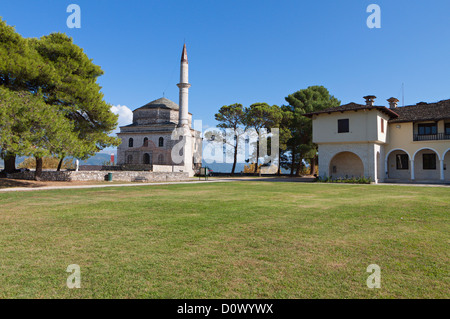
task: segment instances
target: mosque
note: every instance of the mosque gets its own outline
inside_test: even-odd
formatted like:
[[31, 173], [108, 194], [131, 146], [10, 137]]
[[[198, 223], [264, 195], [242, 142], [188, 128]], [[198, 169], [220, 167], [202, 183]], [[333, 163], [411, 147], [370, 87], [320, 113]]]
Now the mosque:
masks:
[[188, 79], [188, 62], [186, 45], [184, 45], [181, 58], [180, 81], [177, 85], [179, 89], [179, 105], [164, 97], [153, 101], [133, 111], [133, 123], [119, 128], [121, 132], [117, 134], [122, 143], [118, 148], [117, 159], [117, 164], [136, 169], [149, 170], [156, 172], [188, 172], [189, 176], [193, 176], [196, 170], [200, 169], [202, 156], [202, 143], [201, 132], [192, 129], [192, 114], [188, 112], [188, 101], [190, 85]]

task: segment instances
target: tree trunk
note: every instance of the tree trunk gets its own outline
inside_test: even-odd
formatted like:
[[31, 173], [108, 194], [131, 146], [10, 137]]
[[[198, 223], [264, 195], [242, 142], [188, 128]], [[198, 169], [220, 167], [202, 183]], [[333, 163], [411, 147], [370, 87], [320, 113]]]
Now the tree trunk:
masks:
[[231, 174], [231, 176], [234, 176], [237, 160], [238, 144], [238, 140], [237, 138], [234, 148], [234, 158]]
[[316, 166], [317, 160], [317, 155], [316, 155], [311, 159], [310, 168], [310, 175], [314, 175], [315, 173]]
[[16, 170], [15, 164], [16, 160], [16, 155], [12, 153], [9, 152], [8, 151], [4, 160], [5, 169], [4, 169], [6, 173], [14, 173]]
[[41, 180], [43, 165], [43, 159], [39, 157], [40, 158], [36, 157], [36, 164], [35, 179], [36, 181], [40, 181]]
[[292, 177], [294, 175], [295, 159], [295, 154], [293, 150], [291, 152], [291, 169], [290, 176]]
[[57, 169], [58, 172], [61, 171], [62, 164], [63, 164], [64, 157], [62, 157], [59, 162]]
[[257, 141], [256, 156], [256, 161], [255, 165], [254, 174], [257, 175], [258, 168], [259, 158], [259, 137]]
[[282, 151], [280, 148], [279, 150], [278, 164], [277, 175], [280, 176], [281, 174], [281, 157]]
[[296, 175], [298, 178], [301, 174], [301, 169], [303, 165], [302, 160], [303, 159], [300, 159], [297, 165], [296, 171]]

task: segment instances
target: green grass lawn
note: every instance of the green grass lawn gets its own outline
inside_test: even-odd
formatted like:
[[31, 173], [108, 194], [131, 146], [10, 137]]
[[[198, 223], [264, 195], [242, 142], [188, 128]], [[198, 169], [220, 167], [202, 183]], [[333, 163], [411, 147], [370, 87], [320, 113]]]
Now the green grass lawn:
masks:
[[[291, 183], [243, 182], [48, 191], [0, 193], [0, 298], [446, 298], [450, 297], [449, 258], [450, 230], [449, 226], [450, 188]], [[368, 289], [366, 269], [371, 263], [381, 266], [381, 289]], [[77, 263], [81, 268], [81, 289], [68, 289], [66, 267]]]

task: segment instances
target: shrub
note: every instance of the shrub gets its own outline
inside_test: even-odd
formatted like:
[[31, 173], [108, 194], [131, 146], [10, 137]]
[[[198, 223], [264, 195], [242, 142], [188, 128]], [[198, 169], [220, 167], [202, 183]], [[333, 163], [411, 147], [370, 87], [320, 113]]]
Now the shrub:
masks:
[[340, 177], [338, 178], [333, 178], [332, 176], [328, 177], [329, 176], [320, 177], [320, 176], [315, 179], [315, 182], [326, 183], [340, 183], [361, 184], [369, 184], [373, 181], [370, 177], [368, 178], [363, 176], [359, 177], [353, 177], [353, 175], [350, 179], [347, 175], [345, 178]]
[[[48, 157], [44, 157], [43, 160], [43, 169], [56, 169], [58, 166], [60, 159], [54, 156], [50, 156]], [[22, 168], [35, 169], [36, 165], [36, 161], [34, 157], [27, 157], [23, 162], [18, 165], [18, 168]], [[75, 169], [75, 164], [73, 163], [73, 159], [69, 158], [66, 158], [63, 162], [61, 169]]]
[[[244, 167], [244, 171], [242, 172], [247, 173], [254, 173], [255, 165], [257, 164], [253, 163], [248, 164], [250, 165], [245, 165]], [[257, 173], [259, 173], [261, 168], [262, 164], [259, 164], [258, 166]]]

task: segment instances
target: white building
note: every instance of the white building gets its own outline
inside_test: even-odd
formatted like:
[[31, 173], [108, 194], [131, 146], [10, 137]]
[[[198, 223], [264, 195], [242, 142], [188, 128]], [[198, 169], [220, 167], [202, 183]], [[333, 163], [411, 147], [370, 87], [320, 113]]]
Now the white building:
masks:
[[450, 99], [430, 104], [422, 102], [412, 106], [397, 107], [398, 100], [394, 98], [389, 99], [389, 107], [374, 105], [375, 96], [366, 96], [366, 105], [352, 103], [307, 114], [313, 120], [313, 142], [319, 145], [319, 176], [337, 178], [366, 176], [377, 182], [399, 182], [406, 181], [429, 182], [450, 182]]
[[[184, 45], [181, 60], [179, 90], [179, 105], [165, 98], [161, 98], [151, 102], [133, 111], [133, 123], [127, 126], [121, 127], [118, 136], [122, 142], [118, 149], [118, 164], [127, 166], [131, 168], [164, 172], [189, 172], [190, 177], [194, 175], [194, 171], [201, 166], [202, 142], [201, 133], [192, 129], [192, 114], [188, 112], [188, 98], [190, 85], [188, 81], [188, 63], [186, 45]], [[183, 149], [178, 153], [182, 158], [182, 162], [177, 158], [173, 158], [173, 149], [181, 147], [182, 142]], [[179, 138], [174, 139], [174, 131], [178, 132]]]

